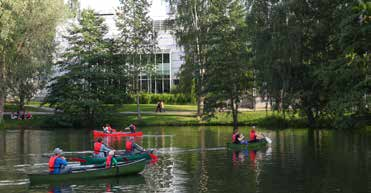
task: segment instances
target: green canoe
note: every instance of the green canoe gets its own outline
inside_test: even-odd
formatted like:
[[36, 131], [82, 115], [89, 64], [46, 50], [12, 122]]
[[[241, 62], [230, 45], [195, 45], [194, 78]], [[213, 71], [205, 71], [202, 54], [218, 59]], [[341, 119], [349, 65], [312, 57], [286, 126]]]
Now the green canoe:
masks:
[[[150, 160], [151, 158], [149, 154], [150, 153], [145, 152], [144, 153], [140, 153], [129, 155], [131, 154], [126, 155], [122, 155], [116, 156], [115, 157], [118, 162], [125, 162], [132, 161], [140, 159], [143, 159]], [[97, 158], [90, 156], [82, 156], [84, 157], [74, 158], [68, 158], [72, 161], [77, 161], [81, 163], [81, 165], [101, 164], [105, 163], [106, 159], [107, 158]]]
[[71, 180], [78, 180], [87, 179], [100, 178], [129, 175], [136, 174], [140, 173], [145, 167], [146, 159], [142, 159], [134, 161], [127, 163], [119, 163], [116, 167], [108, 168], [101, 167], [97, 168], [95, 167], [82, 170], [74, 171], [68, 174], [64, 174], [52, 175], [47, 173], [39, 174], [28, 174], [31, 184], [36, 184], [53, 182], [57, 182]]
[[248, 143], [247, 145], [245, 144], [239, 144], [229, 143], [228, 141], [227, 146], [227, 148], [230, 149], [237, 149], [237, 150], [241, 149], [256, 150], [261, 148], [267, 146], [267, 141], [264, 139], [263, 139], [258, 142]]

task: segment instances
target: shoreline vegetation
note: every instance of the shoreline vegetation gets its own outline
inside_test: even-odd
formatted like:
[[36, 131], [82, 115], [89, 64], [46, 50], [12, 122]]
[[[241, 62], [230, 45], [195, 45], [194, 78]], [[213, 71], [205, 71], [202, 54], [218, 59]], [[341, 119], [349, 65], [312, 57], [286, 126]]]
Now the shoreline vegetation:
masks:
[[[154, 110], [156, 106], [155, 104], [141, 104], [142, 114], [142, 119], [138, 120], [135, 112], [136, 104], [127, 104], [117, 110], [117, 112], [111, 114], [100, 124], [111, 123], [115, 128], [122, 129], [131, 123], [134, 123], [141, 127], [146, 126], [229, 126], [233, 127], [233, 119], [230, 112], [222, 112], [216, 113], [214, 117], [211, 117], [207, 120], [196, 117], [196, 105], [166, 105], [166, 112], [155, 113]], [[297, 127], [301, 128], [305, 127], [309, 127], [304, 117], [297, 115], [284, 116], [278, 112], [266, 111], [263, 108], [255, 111], [247, 111], [239, 112], [238, 125], [242, 127], [255, 125], [271, 129], [277, 129]], [[40, 107], [38, 103], [31, 103], [30, 106], [26, 106], [26, 110], [34, 113], [32, 120], [11, 120], [9, 115], [5, 116], [6, 121], [2, 127], [7, 129], [16, 128], [35, 129], [40, 128], [76, 127], [71, 124], [66, 122], [62, 124], [58, 120], [58, 115], [44, 107]], [[362, 117], [352, 118], [349, 116], [348, 124], [349, 128], [363, 128], [371, 125], [370, 121], [370, 117]], [[4, 112], [13, 112], [17, 108], [12, 104], [7, 104]], [[322, 120], [318, 126], [318, 128], [330, 128], [326, 120]], [[96, 125], [89, 128], [99, 129], [99, 126]]]

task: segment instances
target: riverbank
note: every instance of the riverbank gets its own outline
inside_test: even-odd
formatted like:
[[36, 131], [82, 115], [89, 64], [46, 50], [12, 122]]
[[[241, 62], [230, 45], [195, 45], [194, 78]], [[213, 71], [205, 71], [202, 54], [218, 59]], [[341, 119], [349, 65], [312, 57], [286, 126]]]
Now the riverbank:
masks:
[[[139, 122], [137, 118], [136, 105], [134, 104], [127, 104], [118, 110], [118, 112], [108, 119], [104, 121], [112, 124], [116, 128], [123, 128], [132, 123], [136, 123], [139, 127], [148, 126], [232, 126], [233, 122], [231, 114], [227, 112], [220, 112], [216, 114], [216, 116], [207, 120], [199, 119], [196, 115], [196, 105], [166, 105], [166, 112], [154, 112], [155, 104], [141, 104], [141, 112], [142, 118]], [[306, 118], [298, 116], [287, 116], [284, 118], [281, 114], [270, 111], [267, 112], [261, 109], [256, 111], [253, 111], [249, 109], [242, 109], [239, 115], [239, 121], [238, 125], [242, 127], [256, 125], [262, 127], [274, 129], [281, 128], [301, 128], [308, 127]], [[58, 115], [54, 114], [53, 109], [46, 107], [40, 107], [32, 103], [27, 109], [36, 111], [41, 110], [38, 112], [31, 112], [33, 115], [33, 119], [29, 120], [10, 120], [8, 111], [3, 128], [47, 128], [72, 127], [72, 125], [64, 121], [58, 120]], [[371, 116], [358, 117], [350, 115], [349, 117], [345, 117], [341, 124], [344, 125], [346, 129], [353, 128], [363, 128], [367, 126], [371, 126]], [[327, 120], [321, 120], [316, 128], [331, 128], [331, 122]], [[8, 105], [8, 109], [12, 110], [15, 108]]]
[[[136, 123], [139, 127], [146, 126], [232, 126], [233, 124], [232, 118], [230, 114], [225, 112], [216, 114], [216, 117], [206, 120], [199, 119], [195, 114], [188, 112], [179, 112], [155, 113], [143, 113], [141, 121], [138, 121], [136, 114], [121, 113], [112, 118], [108, 121], [116, 128], [120, 129], [125, 127], [131, 123]], [[265, 111], [256, 111], [254, 112], [241, 112], [239, 115], [239, 126], [249, 126], [253, 125], [262, 126], [270, 128], [283, 128], [289, 126], [297, 126], [305, 124], [300, 118], [285, 121], [279, 116], [270, 112], [267, 115]], [[6, 118], [4, 128], [45, 128], [53, 128], [61, 126], [52, 121], [55, 115], [34, 115], [31, 120], [10, 120], [8, 116]]]

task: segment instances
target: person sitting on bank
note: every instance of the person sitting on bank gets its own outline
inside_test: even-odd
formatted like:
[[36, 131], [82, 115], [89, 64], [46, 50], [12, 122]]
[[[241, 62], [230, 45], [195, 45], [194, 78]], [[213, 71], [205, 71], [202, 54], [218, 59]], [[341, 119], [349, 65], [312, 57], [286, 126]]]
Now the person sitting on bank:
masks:
[[129, 154], [136, 153], [137, 153], [145, 151], [143, 147], [140, 146], [134, 142], [134, 138], [132, 137], [131, 137], [126, 141], [125, 146], [126, 153], [131, 153]]
[[105, 166], [106, 164], [106, 168], [109, 168], [113, 166], [117, 166], [117, 161], [114, 155], [114, 151], [112, 150], [111, 150], [108, 155], [106, 159]]
[[244, 138], [243, 134], [241, 134], [239, 133], [239, 129], [237, 129], [239, 128], [235, 129], [233, 134], [232, 137], [232, 143], [237, 144], [246, 144], [249, 142], [246, 140], [244, 140]]
[[94, 144], [94, 152], [93, 156], [97, 158], [104, 158], [107, 152], [111, 151], [111, 149], [106, 146], [102, 141], [102, 138], [98, 138], [96, 142]]
[[256, 127], [254, 126], [253, 126], [250, 132], [250, 136], [249, 134], [250, 138], [249, 143], [258, 142], [259, 142], [259, 141], [262, 137], [255, 131]]
[[63, 150], [59, 148], [55, 148], [53, 153], [55, 154], [49, 158], [49, 174], [62, 174], [71, 173], [72, 169], [71, 166], [68, 166], [68, 163], [65, 158], [60, 155], [63, 153]]
[[131, 133], [135, 133], [136, 131], [136, 125], [134, 124], [130, 124], [129, 126], [124, 129], [126, 130], [130, 130]]

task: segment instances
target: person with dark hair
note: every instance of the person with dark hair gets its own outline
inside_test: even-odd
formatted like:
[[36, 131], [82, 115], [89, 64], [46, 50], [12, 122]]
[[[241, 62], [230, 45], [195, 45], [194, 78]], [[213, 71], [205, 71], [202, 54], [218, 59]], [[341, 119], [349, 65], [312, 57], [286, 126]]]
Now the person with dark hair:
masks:
[[157, 104], [157, 106], [155, 112], [161, 112], [161, 102], [160, 100]]
[[133, 124], [130, 124], [127, 128], [126, 126], [125, 130], [130, 130], [131, 133], [135, 133], [136, 131], [136, 125], [132, 123]]
[[93, 156], [99, 158], [105, 157], [105, 154], [110, 151], [112, 150], [109, 148], [102, 142], [102, 138], [99, 137], [95, 143], [94, 144], [94, 152]]
[[232, 143], [237, 144], [246, 144], [249, 142], [246, 140], [244, 140], [244, 138], [243, 134], [239, 133], [239, 129], [238, 128], [234, 130], [232, 137]]

